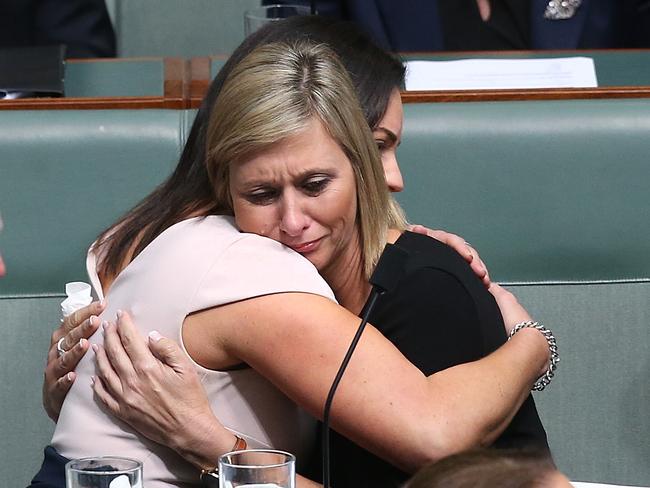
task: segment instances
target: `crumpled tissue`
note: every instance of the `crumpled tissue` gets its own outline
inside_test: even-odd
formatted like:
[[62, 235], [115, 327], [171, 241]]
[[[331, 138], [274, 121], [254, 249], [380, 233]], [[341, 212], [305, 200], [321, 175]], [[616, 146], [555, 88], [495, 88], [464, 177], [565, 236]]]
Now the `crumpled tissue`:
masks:
[[91, 287], [89, 284], [82, 282], [70, 282], [65, 285], [65, 290], [67, 297], [61, 304], [62, 317], [66, 317], [68, 316], [77, 310], [88, 305], [92, 302]]

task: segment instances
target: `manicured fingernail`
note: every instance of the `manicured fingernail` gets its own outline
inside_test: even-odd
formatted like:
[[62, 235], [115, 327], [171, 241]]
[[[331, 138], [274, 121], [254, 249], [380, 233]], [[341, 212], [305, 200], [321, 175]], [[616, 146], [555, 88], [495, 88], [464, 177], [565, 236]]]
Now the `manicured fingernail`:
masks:
[[97, 352], [99, 348], [97, 344], [92, 344], [92, 348], [95, 353]]
[[70, 372], [66, 374], [66, 379], [68, 382], [72, 382], [73, 378], [72, 377], [72, 373]]
[[123, 315], [123, 311], [121, 310], [117, 310], [116, 314], [118, 319], [121, 319]]
[[95, 384], [95, 380], [96, 382], [95, 376], [91, 376], [90, 381], [91, 379], [91, 385], [94, 386]]
[[94, 321], [98, 318], [94, 315], [92, 315], [89, 319], [89, 324], [90, 326], [94, 325]]
[[99, 306], [103, 308], [106, 304], [106, 300], [104, 299], [103, 299], [99, 301]]
[[162, 339], [162, 335], [156, 330], [152, 330], [148, 335], [151, 341], [152, 340], [153, 342], [157, 342]]
[[85, 343], [88, 341], [84, 338], [81, 338], [79, 341], [79, 345], [82, 349], [85, 345]]
[[103, 321], [101, 324], [102, 329], [105, 330], [109, 327], [109, 325], [108, 321]]

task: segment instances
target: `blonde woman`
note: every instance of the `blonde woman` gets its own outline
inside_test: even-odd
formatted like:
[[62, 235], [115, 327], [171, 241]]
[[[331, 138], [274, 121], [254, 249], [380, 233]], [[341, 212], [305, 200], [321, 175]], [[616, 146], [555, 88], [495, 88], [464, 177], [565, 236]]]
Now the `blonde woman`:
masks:
[[[212, 190], [204, 199], [189, 194], [181, 206], [163, 186], [101, 236], [90, 253], [90, 275], [97, 291], [106, 293], [108, 304], [102, 318], [112, 318], [120, 309], [130, 312], [142, 335], [158, 339], [161, 334], [178, 340], [192, 360], [209, 400], [208, 409], [251, 447], [268, 445], [288, 449], [302, 457], [313, 443], [313, 424], [301, 409], [318, 417], [333, 376], [356, 328], [358, 314], [369, 293], [368, 278], [386, 241], [398, 239], [403, 228], [387, 228], [400, 220], [391, 207], [377, 150], [345, 71], [331, 51], [320, 44], [273, 44], [255, 49], [229, 75], [214, 106], [207, 132], [206, 175], [194, 175], [187, 185]], [[404, 358], [378, 331], [368, 328], [339, 390], [331, 415], [334, 428], [365, 448], [409, 471], [432, 459], [496, 439], [516, 413], [533, 383], [548, 368], [549, 348], [541, 332], [524, 327], [512, 340], [485, 358], [426, 376]], [[76, 380], [62, 409], [51, 445], [65, 458], [114, 452], [144, 460], [147, 488], [198, 484], [198, 467], [215, 463], [202, 449], [228, 450], [228, 443], [206, 411], [192, 419], [202, 432], [200, 445], [181, 445], [173, 434], [164, 446], [137, 435], [130, 426], [111, 417], [110, 395], [120, 390], [121, 380], [107, 373], [103, 350], [115, 347], [115, 326], [105, 324], [106, 344], [100, 331], [91, 338], [100, 365], [97, 371], [90, 354], [80, 362]], [[508, 326], [531, 319], [516, 302], [505, 297], [503, 312]], [[125, 382], [135, 385], [149, 368], [135, 368]], [[84, 379], [95, 378], [99, 370], [104, 372], [91, 391]]]

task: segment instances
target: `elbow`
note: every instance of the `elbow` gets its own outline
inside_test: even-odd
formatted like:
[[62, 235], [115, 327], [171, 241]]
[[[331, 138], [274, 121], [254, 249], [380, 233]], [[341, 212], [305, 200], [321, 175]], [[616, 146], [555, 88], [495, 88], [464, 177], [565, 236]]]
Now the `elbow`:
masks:
[[418, 451], [423, 455], [416, 459], [410, 470], [416, 471], [426, 465], [440, 460], [451, 455], [471, 449], [489, 446], [494, 442], [500, 430], [497, 426], [489, 426], [478, 424], [466, 416], [451, 413], [444, 416], [442, 422], [434, 422], [431, 429], [422, 429], [417, 441], [419, 445]]

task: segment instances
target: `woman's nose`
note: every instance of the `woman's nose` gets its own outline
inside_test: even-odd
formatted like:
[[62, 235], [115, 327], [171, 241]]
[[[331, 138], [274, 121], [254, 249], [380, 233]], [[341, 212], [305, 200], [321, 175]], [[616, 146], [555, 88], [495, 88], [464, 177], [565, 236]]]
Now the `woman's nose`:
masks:
[[280, 221], [280, 230], [286, 234], [293, 237], [297, 237], [308, 227], [309, 219], [297, 200], [292, 200], [283, 202], [281, 211], [282, 213]]
[[404, 188], [403, 178], [396, 158], [393, 154], [393, 156], [388, 156], [383, 158], [383, 164], [386, 182], [390, 191], [393, 192], [401, 192]]

